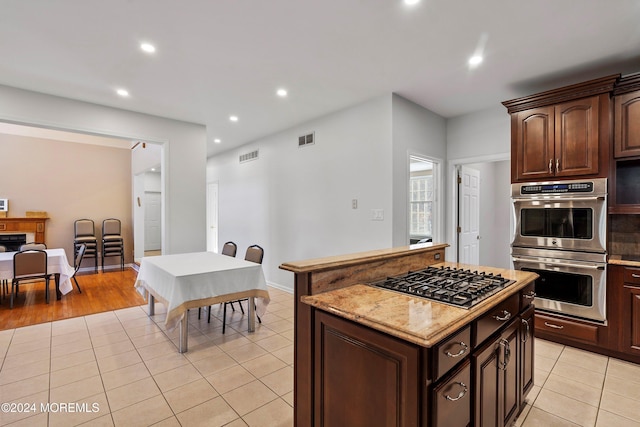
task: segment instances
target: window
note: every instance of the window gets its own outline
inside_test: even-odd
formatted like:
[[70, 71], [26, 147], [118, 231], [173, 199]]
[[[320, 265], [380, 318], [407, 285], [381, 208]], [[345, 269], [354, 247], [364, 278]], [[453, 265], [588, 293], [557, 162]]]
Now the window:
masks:
[[429, 161], [415, 157], [410, 156], [409, 204], [410, 243], [415, 243], [421, 240], [433, 238], [434, 208], [434, 188], [433, 163]]

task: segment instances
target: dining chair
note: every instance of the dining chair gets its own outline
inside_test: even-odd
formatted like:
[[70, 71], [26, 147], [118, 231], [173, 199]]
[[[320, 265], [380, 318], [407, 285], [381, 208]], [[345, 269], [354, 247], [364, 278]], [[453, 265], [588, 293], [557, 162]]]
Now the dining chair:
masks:
[[43, 250], [27, 250], [15, 253], [13, 257], [13, 275], [10, 300], [10, 308], [13, 308], [14, 296], [17, 298], [18, 286], [23, 281], [28, 280], [45, 279], [45, 298], [48, 305], [49, 301], [49, 283], [51, 276], [48, 272], [47, 265], [47, 253]]
[[[259, 264], [262, 264], [263, 259], [264, 255], [264, 249], [258, 245], [253, 245], [248, 247], [245, 254], [245, 260]], [[223, 314], [223, 326], [222, 333], [225, 334], [226, 324], [226, 315], [227, 305], [231, 304], [233, 311], [233, 303], [237, 302], [240, 306], [243, 315], [244, 311], [242, 307], [242, 301], [248, 301], [248, 299], [242, 299], [240, 300], [236, 300], [224, 303]], [[261, 322], [260, 317], [255, 314], [260, 324]]]
[[101, 257], [103, 272], [105, 267], [104, 262], [105, 257], [119, 256], [121, 263], [121, 270], [124, 270], [124, 249], [123, 238], [121, 234], [121, 223], [119, 219], [113, 218], [108, 218], [103, 221], [102, 226], [102, 253]]
[[36, 250], [45, 250], [47, 249], [46, 244], [42, 243], [29, 242], [20, 246], [19, 251]]
[[[229, 241], [224, 244], [222, 249], [221, 254], [226, 256], [235, 257], [237, 252], [237, 246], [233, 241]], [[211, 307], [210, 305], [208, 308], [208, 316], [207, 323], [210, 323]], [[198, 311], [198, 319], [200, 319], [201, 313], [201, 308], [199, 308]]]
[[[93, 220], [89, 219], [79, 219], [74, 222], [74, 247], [75, 259], [77, 262], [77, 254], [80, 248], [80, 246], [84, 244], [86, 246], [84, 256], [84, 258], [93, 258], [95, 271], [97, 274], [98, 270], [98, 247], [97, 238], [95, 232], [95, 225]], [[77, 265], [73, 266], [77, 268]]]
[[75, 266], [75, 270], [72, 277], [71, 277], [75, 283], [80, 294], [82, 292], [78, 282], [76, 278], [76, 276], [80, 268], [81, 263], [87, 249], [87, 245], [83, 243], [84, 244], [81, 244], [75, 256], [74, 264]]

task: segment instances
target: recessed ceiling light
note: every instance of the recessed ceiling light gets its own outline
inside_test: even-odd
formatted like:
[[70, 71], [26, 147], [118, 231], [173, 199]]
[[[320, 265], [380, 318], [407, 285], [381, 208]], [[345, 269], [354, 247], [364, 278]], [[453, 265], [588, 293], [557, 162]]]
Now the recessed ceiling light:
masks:
[[408, 5], [414, 5], [420, 2], [420, 0], [404, 0], [404, 3]]
[[471, 67], [475, 67], [479, 65], [479, 64], [483, 62], [483, 57], [480, 55], [474, 55], [469, 59], [468, 63]]
[[233, 122], [237, 122], [239, 120], [237, 116], [233, 115], [232, 114], [229, 118], [229, 120]]
[[120, 88], [122, 89], [117, 89], [116, 93], [120, 96], [123, 97], [127, 97], [129, 96], [129, 92], [125, 89], [124, 89]]
[[144, 51], [148, 53], [154, 53], [156, 50], [155, 46], [149, 43], [142, 43], [140, 46], [140, 48]]
[[221, 143], [221, 139], [217, 138], [212, 141], [217, 144]]
[[282, 97], [286, 97], [287, 95], [287, 90], [280, 88], [282, 89], [278, 89], [276, 93], [277, 93], [278, 96]]

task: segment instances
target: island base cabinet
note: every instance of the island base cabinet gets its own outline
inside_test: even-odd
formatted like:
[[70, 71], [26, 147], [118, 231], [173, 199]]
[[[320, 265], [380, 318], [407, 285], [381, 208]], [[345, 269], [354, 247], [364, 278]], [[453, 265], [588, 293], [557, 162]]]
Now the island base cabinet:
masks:
[[421, 393], [419, 374], [420, 347], [320, 311], [315, 311], [315, 319], [314, 354], [315, 362], [314, 377], [314, 426], [421, 426], [419, 405]]
[[520, 407], [518, 387], [519, 383], [519, 327], [520, 319], [518, 318], [509, 324], [505, 330], [472, 355], [475, 376], [474, 389], [475, 422], [474, 427], [500, 427], [511, 424], [519, 413]]

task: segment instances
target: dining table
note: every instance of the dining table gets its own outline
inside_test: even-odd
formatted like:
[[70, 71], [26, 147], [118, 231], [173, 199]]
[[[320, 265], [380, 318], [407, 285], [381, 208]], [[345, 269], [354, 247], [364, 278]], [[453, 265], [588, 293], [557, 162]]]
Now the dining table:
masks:
[[[62, 248], [54, 248], [44, 250], [47, 254], [47, 270], [49, 274], [53, 274], [55, 282], [57, 300], [60, 300], [62, 295], [68, 294], [73, 288], [71, 277], [75, 274], [75, 269], [70, 266], [66, 255], [66, 251]], [[13, 278], [13, 256], [18, 252], [0, 252], [0, 281], [4, 280], [11, 281]]]
[[148, 314], [153, 317], [156, 299], [168, 308], [164, 322], [166, 330], [172, 330], [179, 326], [179, 353], [188, 351], [188, 310], [248, 298], [248, 332], [255, 332], [255, 315], [263, 316], [270, 300], [262, 265], [252, 262], [212, 252], [194, 252], [146, 257], [142, 258], [135, 286], [139, 293], [148, 300]]

